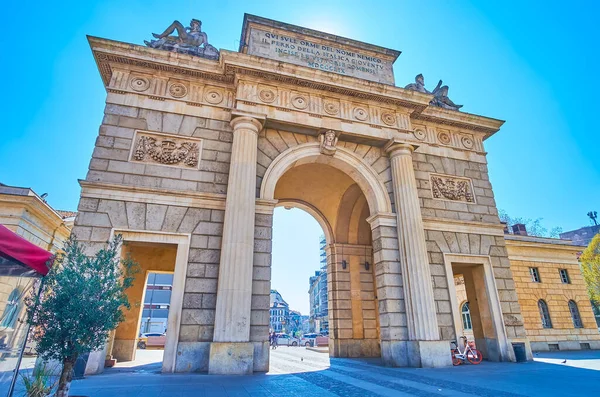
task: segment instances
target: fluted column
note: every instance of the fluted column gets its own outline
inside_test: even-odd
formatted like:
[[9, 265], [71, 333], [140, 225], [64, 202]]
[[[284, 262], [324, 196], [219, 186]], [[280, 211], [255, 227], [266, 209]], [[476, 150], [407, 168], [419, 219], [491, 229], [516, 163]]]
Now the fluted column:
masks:
[[412, 159], [413, 145], [393, 141], [386, 146], [386, 150], [390, 157], [394, 196], [396, 209], [398, 238], [399, 242], [403, 285], [409, 339], [415, 341], [432, 341], [439, 340], [439, 335], [430, 269], [428, 261], [425, 237], [417, 188]]
[[257, 144], [258, 134], [262, 127], [261, 122], [253, 117], [243, 116], [232, 119], [231, 123], [233, 130], [233, 141], [229, 174], [222, 241], [217, 294], [214, 335], [213, 342], [249, 342], [251, 307], [254, 240], [256, 184]]

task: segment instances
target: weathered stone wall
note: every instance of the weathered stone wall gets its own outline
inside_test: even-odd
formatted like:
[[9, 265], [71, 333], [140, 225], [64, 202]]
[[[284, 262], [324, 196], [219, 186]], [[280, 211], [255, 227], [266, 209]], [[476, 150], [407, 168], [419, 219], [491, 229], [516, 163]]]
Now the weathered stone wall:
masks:
[[407, 357], [401, 358], [405, 351], [397, 346], [397, 341], [408, 341], [408, 335], [403, 286], [396, 227], [381, 225], [373, 228], [372, 232], [373, 244], [373, 254], [375, 281], [379, 321], [379, 332], [381, 355], [385, 363], [390, 363], [402, 360], [406, 361]]
[[100, 199], [82, 198], [79, 205], [79, 212], [73, 231], [80, 240], [86, 243], [90, 253], [95, 252], [106, 244], [112, 228], [128, 230], [144, 230], [180, 233], [191, 233], [191, 239], [180, 331], [176, 371], [207, 371], [209, 342], [212, 341], [216, 300], [216, 293], [224, 210], [192, 208], [170, 205], [163, 205]]
[[[499, 220], [491, 184], [489, 181], [487, 165], [482, 163], [424, 154], [417, 152], [413, 153], [413, 162], [423, 217], [434, 217], [466, 221], [474, 221], [498, 224]], [[437, 199], [433, 197], [430, 177], [431, 173], [447, 175], [471, 179], [475, 203]]]
[[435, 231], [429, 230], [426, 234], [432, 276], [434, 284], [434, 293], [438, 314], [438, 325], [443, 339], [453, 340], [455, 339], [451, 306], [444, 263], [443, 253], [451, 253], [481, 255], [490, 256], [508, 338], [525, 338], [525, 332], [523, 322], [507, 255], [503, 237], [474, 234]]
[[251, 312], [250, 333], [250, 340], [254, 345], [254, 371], [260, 372], [264, 372], [268, 371], [269, 365], [269, 320], [271, 276], [272, 229], [273, 215], [257, 213], [255, 217], [255, 233], [253, 267], [252, 294]]
[[[112, 104], [106, 104], [105, 114], [96, 143], [86, 181], [112, 183], [153, 188], [196, 191], [208, 193], [226, 193], [232, 141], [232, 129], [228, 122]], [[151, 162], [146, 163], [129, 161], [131, 148], [136, 130], [148, 131], [202, 139], [202, 151], [199, 169], [159, 165]]]

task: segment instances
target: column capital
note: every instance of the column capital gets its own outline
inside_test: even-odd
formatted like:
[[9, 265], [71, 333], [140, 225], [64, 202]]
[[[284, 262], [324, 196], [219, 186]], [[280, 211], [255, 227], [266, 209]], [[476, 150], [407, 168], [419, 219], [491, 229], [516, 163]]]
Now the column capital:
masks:
[[245, 127], [257, 133], [261, 131], [264, 126], [266, 119], [265, 115], [254, 114], [243, 112], [232, 112], [232, 118], [230, 124], [234, 129], [241, 128]]
[[383, 149], [390, 157], [394, 157], [398, 155], [411, 155], [413, 151], [414, 151], [419, 147], [413, 143], [400, 140], [394, 138], [389, 140], [386, 144]]

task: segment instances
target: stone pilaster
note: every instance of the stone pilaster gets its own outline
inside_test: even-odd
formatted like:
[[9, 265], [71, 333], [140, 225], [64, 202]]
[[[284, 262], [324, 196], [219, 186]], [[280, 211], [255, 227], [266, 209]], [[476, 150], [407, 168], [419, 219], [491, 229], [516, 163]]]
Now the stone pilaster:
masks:
[[236, 374], [253, 373], [253, 346], [250, 342], [250, 332], [254, 243], [256, 179], [257, 145], [258, 134], [262, 127], [261, 122], [254, 117], [242, 116], [233, 119], [231, 123], [233, 130], [233, 142], [228, 182], [222, 241], [217, 296], [214, 335], [210, 356], [209, 372], [216, 374]]
[[439, 331], [437, 321], [435, 303], [426, 246], [425, 236], [412, 158], [412, 153], [416, 147], [409, 144], [392, 141], [385, 148], [390, 157], [394, 197], [396, 208], [397, 228], [408, 333], [407, 354], [409, 366], [441, 366], [449, 364], [450, 357], [447, 342], [426, 343], [426, 341], [439, 341]]

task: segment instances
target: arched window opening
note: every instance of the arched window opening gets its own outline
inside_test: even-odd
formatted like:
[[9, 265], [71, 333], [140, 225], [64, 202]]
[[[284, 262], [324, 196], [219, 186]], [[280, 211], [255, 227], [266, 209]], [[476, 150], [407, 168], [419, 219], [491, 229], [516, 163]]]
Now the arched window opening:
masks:
[[574, 300], [570, 300], [568, 303], [570, 313], [572, 318], [573, 324], [575, 328], [583, 328], [583, 324], [581, 318], [576, 302]]
[[469, 305], [469, 302], [464, 302], [461, 308], [461, 313], [463, 325], [463, 330], [472, 330], [472, 323]]
[[551, 319], [550, 317], [547, 303], [543, 300], [541, 298], [538, 302], [538, 306], [542, 323], [543, 328], [552, 328], [552, 324]]

